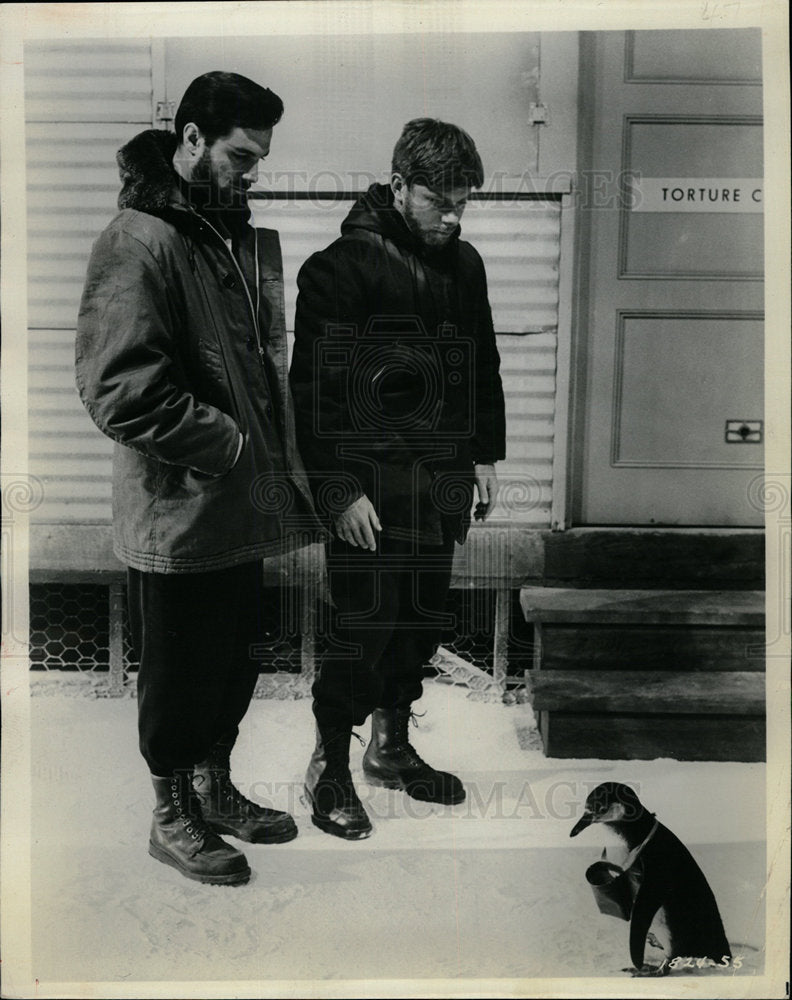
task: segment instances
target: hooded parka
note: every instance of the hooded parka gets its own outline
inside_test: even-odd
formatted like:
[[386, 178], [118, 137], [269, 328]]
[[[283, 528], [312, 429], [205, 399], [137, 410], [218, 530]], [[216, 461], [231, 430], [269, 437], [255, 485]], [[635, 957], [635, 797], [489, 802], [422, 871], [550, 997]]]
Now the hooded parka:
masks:
[[490, 464], [505, 457], [504, 400], [483, 262], [476, 250], [455, 233], [441, 250], [428, 249], [414, 236], [395, 207], [390, 187], [376, 183], [356, 202], [341, 227], [341, 237], [305, 262], [299, 274], [294, 348], [290, 375], [297, 416], [298, 440], [320, 513], [330, 519], [364, 493], [371, 499], [386, 536], [439, 546], [449, 535], [463, 543], [470, 524], [475, 463]]
[[137, 570], [164, 573], [190, 573], [230, 567], [316, 540], [319, 525], [296, 446], [288, 383], [281, 252], [277, 232], [243, 225], [241, 240], [252, 262], [253, 281], [244, 273], [223, 234], [192, 206], [180, 189], [172, 163], [177, 137], [165, 131], [151, 130], [138, 135], [117, 154], [123, 183], [118, 214], [94, 243], [81, 302], [76, 343], [76, 381], [83, 402], [98, 428], [116, 442], [113, 466], [114, 549], [120, 560]]

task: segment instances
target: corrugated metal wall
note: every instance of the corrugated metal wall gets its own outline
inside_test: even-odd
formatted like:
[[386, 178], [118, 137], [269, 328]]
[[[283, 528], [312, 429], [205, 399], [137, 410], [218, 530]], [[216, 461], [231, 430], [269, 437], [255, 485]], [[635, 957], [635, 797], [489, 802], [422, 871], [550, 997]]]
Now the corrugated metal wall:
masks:
[[115, 154], [120, 145], [152, 122], [152, 60], [150, 42], [132, 40], [122, 42], [80, 43], [54, 42], [27, 43], [24, 56], [27, 165], [30, 472], [44, 482], [44, 500], [34, 519], [51, 523], [105, 523], [110, 521], [110, 470], [111, 442], [97, 431], [79, 401], [74, 384], [74, 332], [85, 270], [92, 242], [114, 214], [119, 185]]
[[[41, 43], [27, 47], [25, 55], [28, 169], [30, 382], [30, 471], [44, 482], [44, 501], [35, 516], [42, 523], [110, 523], [110, 442], [96, 430], [78, 400], [73, 377], [74, 330], [86, 263], [94, 239], [114, 213], [118, 186], [115, 152], [124, 141], [152, 123], [152, 63], [149, 43], [133, 41], [123, 43], [76, 45]], [[500, 514], [525, 525], [548, 526], [550, 521], [560, 225], [561, 211], [557, 201], [472, 201], [464, 218], [464, 235], [479, 248], [487, 268], [491, 301], [501, 354], [507, 403], [508, 459], [498, 470], [507, 485]], [[255, 222], [280, 230], [284, 250], [287, 324], [293, 323], [297, 271], [306, 256], [335, 238], [350, 201], [334, 199], [319, 203], [315, 200], [255, 201]]]

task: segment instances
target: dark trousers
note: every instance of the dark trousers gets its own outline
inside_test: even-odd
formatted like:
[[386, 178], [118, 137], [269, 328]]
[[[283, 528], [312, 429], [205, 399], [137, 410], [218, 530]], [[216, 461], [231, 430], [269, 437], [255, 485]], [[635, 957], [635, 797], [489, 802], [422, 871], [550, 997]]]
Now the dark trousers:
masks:
[[313, 686], [314, 714], [321, 725], [360, 726], [375, 708], [407, 707], [422, 695], [423, 666], [434, 655], [446, 622], [444, 612], [450, 582], [454, 547], [452, 538], [440, 546], [420, 546], [415, 543], [379, 537], [377, 552], [370, 552], [334, 539], [327, 548], [328, 587], [337, 609], [329, 647]]
[[192, 574], [157, 574], [128, 569], [128, 599], [133, 644], [140, 663], [138, 678], [138, 721], [140, 749], [153, 775], [166, 776], [201, 762], [220, 738], [235, 738], [239, 724], [249, 705], [258, 675], [255, 646], [262, 638], [263, 579], [260, 561], [223, 570]]

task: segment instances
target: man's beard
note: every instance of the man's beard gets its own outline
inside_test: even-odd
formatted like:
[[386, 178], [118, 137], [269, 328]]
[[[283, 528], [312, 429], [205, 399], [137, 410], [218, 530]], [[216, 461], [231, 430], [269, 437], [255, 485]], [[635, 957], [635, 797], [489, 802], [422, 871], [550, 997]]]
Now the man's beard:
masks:
[[448, 245], [451, 237], [452, 233], [445, 235], [431, 230], [427, 231], [423, 230], [420, 224], [416, 218], [411, 204], [409, 200], [405, 200], [403, 216], [405, 222], [413, 235], [424, 247], [434, 250], [439, 250]]
[[246, 191], [227, 187], [222, 189], [218, 187], [209, 150], [205, 148], [194, 168], [190, 180], [190, 192], [191, 200], [196, 207], [216, 211], [248, 211]]

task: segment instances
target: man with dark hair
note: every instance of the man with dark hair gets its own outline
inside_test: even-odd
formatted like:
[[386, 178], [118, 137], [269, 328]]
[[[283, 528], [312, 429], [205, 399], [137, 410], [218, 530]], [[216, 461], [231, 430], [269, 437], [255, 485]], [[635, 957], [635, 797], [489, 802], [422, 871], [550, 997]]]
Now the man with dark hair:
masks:
[[374, 184], [359, 198], [342, 225], [340, 238], [304, 263], [300, 273], [291, 379], [299, 442], [318, 506], [335, 533], [327, 549], [329, 588], [337, 613], [333, 639], [313, 688], [317, 741], [305, 780], [315, 826], [347, 840], [368, 837], [372, 827], [350, 777], [349, 756], [351, 730], [372, 715], [372, 736], [362, 762], [368, 782], [400, 789], [418, 800], [454, 804], [466, 798], [462, 781], [425, 763], [408, 740], [412, 703], [421, 697], [423, 668], [439, 644], [455, 543], [466, 539], [475, 484], [479, 502], [477, 517], [487, 518], [498, 494], [494, 463], [505, 453], [504, 400], [483, 264], [473, 247], [459, 238], [459, 221], [472, 188], [483, 185], [483, 166], [472, 140], [461, 128], [428, 118], [408, 122], [395, 148], [390, 185]]
[[81, 398], [98, 427], [115, 441], [113, 495], [115, 552], [128, 568], [128, 597], [133, 644], [139, 657], [138, 710], [140, 748], [151, 773], [156, 797], [149, 852], [190, 879], [219, 885], [246, 882], [251, 873], [244, 855], [219, 837], [222, 832], [256, 844], [289, 841], [298, 833], [291, 815], [249, 801], [230, 781], [230, 755], [257, 680], [256, 645], [263, 640], [263, 558], [309, 541], [319, 527], [293, 436], [288, 383], [280, 249], [277, 232], [250, 227], [246, 193], [269, 151], [273, 127], [283, 113], [281, 98], [240, 75], [216, 72], [192, 82], [176, 115], [177, 134], [152, 129], [139, 134], [117, 153], [122, 182], [118, 213], [93, 246], [81, 305], [76, 344], [76, 376]]

